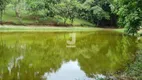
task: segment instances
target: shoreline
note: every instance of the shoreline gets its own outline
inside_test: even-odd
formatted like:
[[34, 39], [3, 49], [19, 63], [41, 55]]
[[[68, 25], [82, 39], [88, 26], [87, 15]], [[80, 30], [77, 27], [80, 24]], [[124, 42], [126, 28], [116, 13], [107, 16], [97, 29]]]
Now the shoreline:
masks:
[[124, 31], [124, 29], [123, 28], [119, 29], [121, 28], [105, 28], [91, 27], [85, 27], [79, 26], [75, 27], [77, 26], [73, 27], [73, 26], [68, 27], [62, 26], [64, 27], [59, 26], [61, 27], [57, 26], [22, 26], [8, 25], [0, 25], [0, 32], [80, 32], [95, 31], [103, 30], [110, 31], [115, 31], [123, 33]]

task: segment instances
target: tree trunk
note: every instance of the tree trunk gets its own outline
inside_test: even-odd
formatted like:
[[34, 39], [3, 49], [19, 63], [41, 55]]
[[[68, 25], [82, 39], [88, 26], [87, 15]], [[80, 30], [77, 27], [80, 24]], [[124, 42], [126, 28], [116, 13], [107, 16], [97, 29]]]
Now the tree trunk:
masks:
[[66, 24], [67, 18], [65, 18], [64, 21], [64, 26]]
[[74, 19], [71, 19], [71, 23], [73, 26], [74, 20]]
[[73, 25], [74, 22], [74, 18], [72, 18], [71, 21], [72, 27], [74, 24]]
[[2, 26], [3, 16], [3, 10], [1, 10], [0, 17], [0, 23]]
[[100, 22], [98, 19], [97, 24], [98, 27], [100, 23]]
[[15, 12], [16, 16], [20, 23], [22, 23], [21, 14], [20, 16], [20, 12], [19, 9], [20, 11], [19, 5], [19, 1], [15, 6]]

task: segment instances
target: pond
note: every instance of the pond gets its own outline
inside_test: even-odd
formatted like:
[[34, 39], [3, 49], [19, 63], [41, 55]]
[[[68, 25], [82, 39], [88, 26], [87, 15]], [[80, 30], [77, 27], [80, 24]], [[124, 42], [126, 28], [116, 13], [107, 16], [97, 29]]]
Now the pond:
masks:
[[0, 79], [3, 80], [94, 80], [99, 77], [104, 79], [106, 75], [113, 74], [117, 73], [117, 72], [125, 70], [129, 64], [130, 63], [134, 60], [136, 51], [138, 50], [137, 47], [136, 37], [126, 36], [120, 33], [113, 32], [107, 31], [97, 31], [95, 32], [41, 32], [1, 32], [0, 35]]

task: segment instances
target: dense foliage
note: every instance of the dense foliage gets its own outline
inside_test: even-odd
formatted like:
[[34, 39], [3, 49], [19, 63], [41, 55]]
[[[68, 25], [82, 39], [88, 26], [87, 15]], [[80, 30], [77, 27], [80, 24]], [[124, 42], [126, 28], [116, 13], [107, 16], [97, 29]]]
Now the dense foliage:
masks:
[[6, 6], [7, 2], [7, 0], [0, 0], [0, 21], [1, 23], [2, 19], [3, 12]]
[[[98, 26], [106, 26], [125, 27], [128, 34], [129, 33], [133, 33], [133, 34], [137, 32], [141, 24], [142, 18], [142, 0], [119, 0], [118, 2], [118, 0], [0, 0], [0, 5], [1, 19], [2, 17], [2, 13], [6, 6], [12, 5], [13, 7], [7, 9], [15, 10], [15, 13], [18, 20], [22, 23], [22, 16], [21, 14], [25, 13], [31, 16], [39, 17], [42, 18], [49, 17], [61, 19], [64, 24], [66, 24], [67, 20], [70, 20], [72, 25], [73, 23], [75, 18], [83, 19], [95, 24]], [[6, 5], [7, 1], [10, 3]], [[38, 20], [38, 18], [36, 18], [34, 19]], [[117, 23], [118, 21], [118, 25]]]
[[132, 1], [128, 0], [118, 0], [120, 1], [114, 0], [113, 5], [115, 6], [113, 6], [115, 10], [114, 11], [118, 16], [119, 14], [119, 18], [118, 22], [120, 25], [121, 26], [125, 27], [127, 29], [127, 33], [133, 33], [133, 34], [137, 32], [137, 30], [139, 30], [141, 24], [142, 18], [142, 7], [141, 3], [142, 5], [142, 0], [130, 0]]

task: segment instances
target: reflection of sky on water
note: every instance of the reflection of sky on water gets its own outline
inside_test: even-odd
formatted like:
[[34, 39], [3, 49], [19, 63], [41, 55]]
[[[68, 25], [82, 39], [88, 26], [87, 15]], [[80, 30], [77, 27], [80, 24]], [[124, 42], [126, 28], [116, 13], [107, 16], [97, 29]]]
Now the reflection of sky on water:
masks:
[[[54, 73], [50, 73], [46, 72], [43, 77], [44, 79], [49, 80], [96, 80], [94, 79], [88, 78], [82, 70], [81, 71], [79, 64], [78, 66], [78, 61], [69, 61], [71, 62], [64, 63], [58, 71]], [[104, 76], [100, 75], [97, 76], [100, 77], [104, 78]]]

